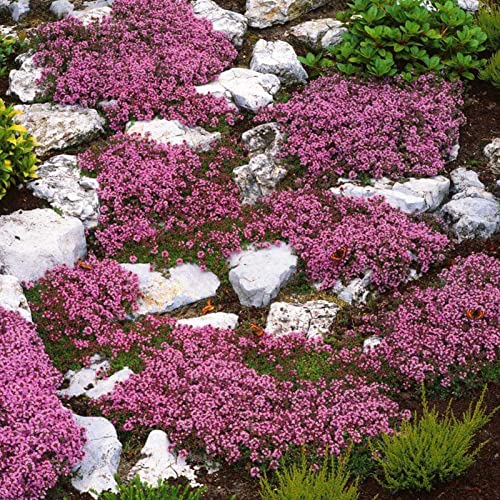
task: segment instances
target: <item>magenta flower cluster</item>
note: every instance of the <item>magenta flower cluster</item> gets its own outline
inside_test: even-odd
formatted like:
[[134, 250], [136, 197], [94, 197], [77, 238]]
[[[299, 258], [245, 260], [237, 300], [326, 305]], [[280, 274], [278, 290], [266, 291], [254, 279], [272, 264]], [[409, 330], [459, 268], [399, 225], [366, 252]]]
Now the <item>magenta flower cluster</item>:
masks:
[[377, 178], [385, 175], [396, 178], [406, 175], [433, 176], [443, 170], [445, 161], [453, 146], [458, 142], [459, 126], [464, 123], [464, 117], [458, 108], [462, 103], [458, 83], [439, 82], [433, 77], [425, 75], [409, 86], [399, 86], [392, 82], [361, 82], [337, 75], [316, 79], [284, 104], [278, 104], [263, 112], [258, 119], [262, 121], [278, 120], [287, 136], [283, 149], [283, 155], [297, 156], [312, 178], [347, 176], [354, 178], [362, 174]]
[[107, 346], [115, 350], [129, 350], [131, 346], [138, 341], [138, 337], [121, 325], [120, 320], [124, 320], [137, 306], [137, 299], [140, 294], [138, 277], [121, 267], [117, 262], [109, 260], [100, 261], [92, 257], [72, 268], [63, 266], [50, 270], [39, 282], [40, 306], [34, 305], [33, 309], [40, 312], [39, 328], [45, 332], [52, 341], [68, 339], [79, 349], [96, 348]]
[[71, 17], [55, 23], [50, 23], [38, 29], [38, 63], [44, 68], [43, 79], [49, 86], [56, 102], [94, 107], [101, 102], [113, 129], [118, 130], [132, 118], [149, 120], [158, 115], [170, 119], [181, 119], [189, 124], [209, 122], [222, 113], [228, 113], [229, 109], [223, 99], [197, 94], [195, 87], [213, 80], [235, 57], [237, 52], [223, 34], [214, 31], [210, 22], [195, 18], [188, 0], [115, 0], [111, 16], [98, 23], [83, 26], [79, 20]]
[[[184, 446], [191, 452], [196, 449], [204, 450], [210, 456], [232, 463], [247, 457], [255, 464], [265, 463], [272, 468], [277, 468], [280, 457], [291, 446], [311, 445], [320, 452], [327, 448], [336, 454], [351, 440], [357, 444], [365, 437], [391, 431], [390, 424], [392, 419], [399, 416], [398, 406], [384, 394], [386, 388], [382, 384], [365, 382], [362, 378], [347, 377], [343, 380], [327, 382], [323, 379], [314, 382], [305, 380], [281, 381], [272, 376], [260, 374], [244, 362], [245, 354], [255, 346], [254, 341], [246, 337], [240, 337], [230, 330], [218, 330], [211, 327], [195, 328], [180, 325], [172, 331], [169, 341], [145, 357], [145, 370], [133, 376], [121, 385], [100, 405], [105, 414], [119, 419], [126, 431], [139, 427], [164, 428], [175, 446]], [[278, 341], [286, 347], [288, 339]], [[267, 342], [264, 336], [259, 342]]]
[[46, 491], [53, 486], [61, 475], [65, 475], [83, 458], [84, 431], [77, 426], [70, 411], [64, 408], [56, 396], [56, 389], [60, 382], [60, 375], [53, 367], [36, 332], [34, 325], [28, 322], [17, 313], [0, 308], [0, 489], [2, 500], [17, 500], [22, 498], [37, 499], [45, 498]]

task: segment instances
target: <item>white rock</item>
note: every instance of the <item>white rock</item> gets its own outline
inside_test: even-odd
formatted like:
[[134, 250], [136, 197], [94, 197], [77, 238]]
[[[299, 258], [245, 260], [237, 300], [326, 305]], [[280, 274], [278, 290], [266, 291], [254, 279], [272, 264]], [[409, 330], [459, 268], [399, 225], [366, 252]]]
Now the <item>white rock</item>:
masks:
[[302, 43], [308, 48], [314, 50], [320, 50], [332, 45], [336, 45], [342, 41], [342, 36], [347, 30], [343, 25], [343, 23], [333, 18], [324, 18], [305, 22], [295, 26], [290, 29], [289, 34], [296, 40]]
[[238, 108], [234, 102], [232, 93], [224, 87], [216, 80], [207, 84], [195, 87], [197, 93], [204, 95], [210, 94], [218, 98], [223, 98], [231, 109], [237, 110]]
[[406, 182], [393, 184], [392, 190], [400, 192], [420, 198], [423, 198], [425, 205], [424, 211], [431, 211], [435, 210], [443, 203], [444, 199], [448, 196], [450, 187], [450, 180], [443, 176], [436, 176], [431, 178], [414, 179], [410, 179]]
[[117, 492], [117, 484], [114, 476], [117, 472], [120, 460], [122, 446], [117, 437], [116, 431], [113, 425], [106, 419], [102, 417], [85, 417], [74, 414], [75, 422], [86, 430], [87, 437], [87, 441], [84, 447], [85, 456], [82, 462], [73, 469], [75, 476], [71, 481], [73, 487], [82, 493], [88, 492], [94, 498], [98, 498], [99, 494], [104, 491], [108, 491]]
[[497, 137], [490, 143], [485, 146], [484, 151], [485, 156], [489, 159], [489, 166], [495, 176], [500, 176], [500, 137]]
[[210, 93], [218, 97], [223, 97], [233, 102], [239, 107], [256, 113], [260, 108], [268, 105], [273, 102], [273, 96], [277, 93], [280, 88], [280, 83], [279, 78], [274, 75], [260, 73], [244, 68], [233, 68], [220, 74], [218, 80], [205, 85], [196, 87], [197, 92], [203, 94]]
[[267, 196], [273, 192], [278, 184], [287, 175], [287, 170], [282, 166], [274, 162], [272, 158], [265, 154], [260, 154], [253, 157], [248, 164], [240, 166], [233, 170], [234, 179], [242, 194], [242, 202], [252, 204], [262, 197]]
[[205, 326], [211, 326], [215, 328], [226, 329], [235, 329], [239, 320], [238, 315], [230, 313], [218, 312], [198, 317], [183, 319], [178, 321], [178, 325], [187, 325], [196, 328], [201, 328]]
[[95, 355], [91, 358], [91, 362], [90, 366], [83, 368], [77, 371], [70, 370], [66, 372], [64, 379], [69, 382], [68, 387], [57, 391], [59, 396], [68, 398], [77, 397], [86, 394], [86, 391], [92, 388], [96, 385], [99, 376], [103, 375], [109, 370], [110, 366], [109, 362], [103, 359], [99, 355]]
[[469, 187], [475, 187], [479, 188], [484, 189], [484, 185], [479, 179], [477, 173], [471, 170], [467, 170], [465, 167], [461, 167], [454, 170], [450, 173], [451, 180], [453, 184], [453, 192], [462, 191]]
[[98, 115], [96, 110], [73, 106], [56, 105], [49, 103], [42, 104], [18, 105], [14, 108], [23, 112], [23, 114], [16, 116], [14, 120], [25, 127], [36, 139], [40, 146], [36, 148], [37, 155], [43, 155], [50, 151], [61, 150], [72, 146], [76, 146], [92, 139], [103, 131], [104, 119]]
[[207, 19], [212, 22], [213, 29], [222, 33], [230, 40], [232, 44], [239, 48], [243, 42], [244, 36], [247, 30], [247, 20], [244, 15], [231, 11], [223, 9], [211, 0], [193, 0], [191, 3], [195, 17]]
[[97, 399], [104, 395], [110, 394], [114, 390], [115, 386], [118, 382], [123, 382], [127, 380], [134, 372], [128, 367], [124, 367], [109, 377], [104, 379], [98, 380], [94, 388], [86, 391], [86, 396], [92, 399]]
[[349, 304], [365, 304], [370, 293], [369, 289], [371, 282], [371, 271], [367, 271], [362, 278], [356, 278], [344, 286], [340, 280], [337, 281], [332, 290], [340, 299]]
[[23, 17], [30, 11], [30, 4], [29, 0], [17, 0], [10, 3], [9, 8], [11, 15], [13, 20], [17, 22]]
[[280, 288], [296, 273], [297, 258], [287, 244], [282, 245], [259, 249], [252, 249], [235, 253], [231, 257], [229, 263], [231, 269], [229, 273], [229, 279], [243, 306], [264, 307], [278, 294]]
[[196, 481], [195, 471], [190, 466], [186, 464], [185, 459], [179, 457], [170, 451], [171, 444], [166, 433], [160, 430], [151, 431], [141, 452], [141, 458], [137, 463], [129, 472], [128, 479], [131, 480], [138, 475], [142, 482], [153, 486], [157, 485], [159, 480], [165, 480], [173, 478], [185, 477], [193, 487], [200, 486]]
[[64, 264], [71, 266], [79, 259], [86, 256], [86, 243], [84, 233], [84, 227], [81, 221], [72, 217], [63, 217], [50, 209], [36, 209], [28, 211], [18, 211], [8, 215], [0, 217], [0, 274], [10, 274], [15, 276], [21, 281], [27, 281], [36, 280], [43, 276], [49, 269]]
[[151, 314], [168, 312], [188, 304], [214, 296], [220, 284], [219, 280], [215, 274], [202, 271], [199, 266], [192, 264], [184, 264], [168, 269], [170, 277], [166, 278], [162, 273], [150, 270], [149, 264], [122, 264], [122, 267], [136, 274], [139, 279], [142, 296], [138, 301], [139, 309], [134, 313], [138, 315]]
[[246, 16], [251, 27], [260, 28], [265, 28], [275, 24], [283, 24], [297, 18], [306, 13], [328, 3], [328, 0], [247, 0], [245, 17]]
[[441, 212], [444, 219], [451, 225], [451, 229], [455, 232], [459, 240], [478, 237], [481, 238], [487, 238], [500, 230], [500, 205], [496, 199], [488, 199], [476, 197], [467, 197], [463, 198], [453, 199], [442, 207]]
[[467, 11], [472, 12], [476, 12], [479, 8], [479, 0], [457, 0], [457, 2], [458, 6]]
[[129, 122], [126, 128], [127, 134], [138, 134], [143, 137], [148, 137], [162, 144], [172, 144], [177, 145], [185, 143], [190, 148], [207, 152], [212, 148], [212, 144], [220, 140], [221, 134], [218, 132], [211, 133], [200, 127], [187, 127], [177, 120], [155, 119], [148, 121]]
[[459, 143], [456, 143], [451, 149], [448, 154], [447, 161], [450, 162], [451, 162], [457, 159], [459, 153], [460, 147]]
[[73, 216], [81, 220], [86, 228], [91, 228], [97, 226], [99, 213], [99, 201], [97, 191], [99, 187], [98, 181], [93, 178], [82, 176], [77, 164], [77, 157], [73, 155], [58, 155], [43, 163], [37, 169], [38, 179], [29, 183], [27, 187], [32, 190], [34, 195], [48, 201], [51, 206], [61, 211], [63, 215]]
[[0, 307], [1, 307], [9, 311], [13, 311], [18, 313], [26, 320], [32, 322], [32, 317], [28, 302], [23, 292], [23, 290], [18, 279], [14, 276], [10, 275], [0, 275]]
[[250, 158], [262, 154], [266, 154], [274, 158], [275, 158], [280, 149], [280, 145], [283, 139], [283, 135], [280, 131], [278, 123], [273, 122], [265, 123], [246, 131], [242, 135], [242, 141], [246, 147]]
[[22, 66], [17, 70], [12, 70], [9, 74], [9, 85], [8, 94], [17, 96], [20, 101], [24, 103], [28, 103], [32, 102], [43, 94], [44, 89], [38, 82], [42, 75], [42, 71], [41, 68], [37, 67], [34, 62], [34, 54], [26, 53], [28, 54], [22, 54], [16, 58], [16, 62]]
[[378, 336], [374, 335], [373, 335], [364, 340], [363, 345], [363, 352], [368, 352], [376, 348], [382, 342], [382, 338]]
[[105, 18], [111, 16], [111, 8], [112, 0], [98, 0], [94, 1], [88, 1], [83, 4], [83, 9], [78, 10], [74, 10], [70, 15], [77, 18], [82, 22], [84, 26], [94, 23], [99, 23]]
[[265, 74], [273, 74], [277, 76], [282, 84], [287, 85], [305, 82], [308, 77], [307, 73], [300, 63], [292, 46], [284, 41], [278, 41], [274, 42], [261, 39], [254, 45], [253, 54], [250, 64], [250, 69]]
[[302, 304], [298, 303], [276, 302], [271, 304], [265, 330], [274, 336], [279, 337], [286, 335], [292, 332], [302, 332], [306, 334], [308, 338], [314, 338], [320, 336], [324, 333], [328, 332], [340, 308], [334, 303], [325, 300], [307, 301]]
[[50, 7], [50, 11], [59, 19], [63, 18], [70, 14], [74, 11], [74, 7], [72, 3], [68, 0], [56, 0], [52, 2]]

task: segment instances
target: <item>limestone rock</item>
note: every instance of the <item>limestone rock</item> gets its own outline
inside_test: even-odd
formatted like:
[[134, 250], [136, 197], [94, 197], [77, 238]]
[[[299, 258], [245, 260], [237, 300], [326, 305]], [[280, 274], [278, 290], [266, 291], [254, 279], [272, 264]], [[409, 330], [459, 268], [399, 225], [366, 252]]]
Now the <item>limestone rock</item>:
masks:
[[286, 42], [282, 41], [273, 42], [260, 39], [254, 47], [253, 54], [250, 64], [250, 69], [262, 73], [275, 74], [283, 85], [289, 85], [299, 83], [303, 83], [307, 80], [308, 76], [298, 59], [296, 54], [292, 46]]
[[32, 317], [28, 302], [23, 292], [23, 290], [18, 279], [14, 276], [10, 275], [0, 275], [0, 307], [1, 307], [9, 311], [13, 311], [18, 313], [26, 320], [32, 322]]
[[117, 434], [113, 424], [103, 417], [85, 417], [74, 414], [75, 422], [86, 430], [87, 441], [84, 447], [85, 456], [82, 462], [73, 469], [75, 475], [71, 481], [73, 487], [82, 493], [88, 492], [94, 498], [98, 498], [99, 494], [104, 491], [108, 491], [117, 492], [117, 484], [114, 476], [118, 469], [122, 447], [117, 437]]
[[450, 187], [450, 180], [443, 176], [436, 176], [431, 178], [411, 179], [402, 183], [395, 183], [392, 188], [392, 190], [414, 196], [419, 198], [423, 198], [424, 202], [424, 211], [434, 211], [440, 206], [448, 195]]
[[274, 336], [279, 337], [294, 332], [302, 332], [306, 334], [308, 338], [314, 338], [320, 336], [324, 333], [328, 332], [340, 308], [334, 303], [325, 300], [307, 301], [302, 304], [298, 303], [274, 302], [270, 308], [266, 326], [266, 331]]
[[37, 155], [43, 155], [51, 151], [61, 150], [84, 143], [94, 138], [103, 131], [104, 119], [99, 116], [96, 110], [73, 106], [56, 105], [49, 103], [42, 104], [18, 105], [14, 108], [24, 113], [14, 118], [16, 122], [26, 127], [30, 134], [34, 136], [39, 144], [36, 149]]
[[458, 6], [462, 8], [464, 10], [471, 12], [476, 12], [479, 8], [479, 0], [457, 0], [457, 2]]
[[28, 211], [18, 211], [8, 215], [0, 217], [0, 274], [10, 274], [15, 276], [21, 281], [37, 280], [45, 274], [48, 269], [64, 264], [71, 266], [79, 259], [86, 256], [86, 243], [84, 233], [84, 227], [81, 221], [72, 217], [63, 217], [50, 209], [36, 209]]
[[279, 125], [273, 121], [268, 123], [265, 123], [246, 131], [242, 135], [242, 141], [246, 147], [250, 158], [261, 154], [265, 154], [275, 158], [280, 148], [280, 144], [283, 139], [283, 135], [280, 131]]
[[137, 474], [142, 482], [153, 486], [157, 485], [159, 480], [175, 479], [181, 477], [185, 477], [193, 487], [200, 486], [197, 482], [194, 470], [186, 463], [185, 459], [178, 456], [170, 451], [171, 444], [165, 432], [160, 430], [151, 431], [141, 452], [141, 458], [129, 472], [128, 479], [132, 480]]
[[11, 14], [13, 21], [17, 22], [23, 18], [30, 10], [30, 0], [15, 0], [10, 3], [8, 7]]
[[93, 1], [89, 1], [84, 3], [82, 9], [78, 10], [74, 10], [70, 15], [77, 18], [82, 22], [84, 26], [94, 23], [99, 23], [105, 18], [111, 16], [111, 8], [112, 0], [97, 0]]
[[184, 264], [169, 269], [169, 278], [165, 277], [161, 272], [151, 271], [149, 264], [122, 264], [123, 268], [136, 274], [139, 279], [141, 292], [143, 297], [138, 300], [139, 308], [134, 314], [139, 315], [162, 313], [172, 311], [180, 307], [214, 296], [220, 284], [219, 280], [215, 274], [202, 271], [199, 266], [192, 264]]
[[250, 26], [256, 28], [266, 28], [275, 24], [283, 24], [297, 18], [306, 13], [319, 7], [327, 4], [329, 0], [247, 0], [245, 17], [246, 16]]
[[363, 345], [363, 352], [368, 352], [376, 348], [382, 342], [382, 338], [378, 336], [374, 335], [373, 335], [364, 340]]
[[485, 146], [484, 151], [485, 156], [489, 159], [489, 166], [495, 176], [500, 176], [500, 137], [496, 137], [492, 142]]
[[317, 51], [328, 47], [329, 46], [336, 45], [342, 41], [342, 36], [347, 30], [343, 25], [343, 23], [333, 18], [324, 18], [305, 22], [295, 26], [290, 29], [289, 34], [296, 40], [303, 44], [309, 49]]
[[235, 329], [237, 325], [239, 319], [237, 315], [230, 313], [219, 312], [208, 314], [198, 317], [183, 319], [179, 320], [178, 323], [180, 325], [188, 325], [194, 328], [201, 328], [205, 326], [211, 326], [215, 328], [226, 329]]
[[465, 167], [461, 167], [452, 171], [450, 174], [453, 185], [453, 192], [457, 192], [465, 190], [466, 188], [473, 187], [484, 189], [485, 187], [483, 183], [479, 179], [477, 173], [471, 170], [467, 170]]
[[212, 149], [212, 144], [221, 139], [221, 134], [218, 132], [211, 133], [200, 127], [187, 127], [177, 120], [168, 120], [156, 118], [150, 121], [140, 121], [127, 123], [127, 134], [138, 134], [144, 137], [149, 137], [157, 142], [164, 144], [172, 144], [176, 145], [185, 143], [190, 148], [206, 152]]
[[238, 48], [242, 45], [245, 34], [247, 30], [247, 21], [246, 17], [238, 13], [224, 9], [211, 0], [193, 0], [191, 3], [196, 17], [206, 19], [212, 22], [213, 29], [222, 33], [227, 37], [232, 44]]
[[229, 279], [243, 306], [264, 307], [278, 294], [280, 288], [296, 273], [297, 258], [287, 244], [259, 249], [250, 249], [233, 254], [230, 259], [230, 266]]
[[59, 19], [63, 18], [70, 14], [74, 11], [74, 7], [72, 3], [68, 0], [54, 0], [50, 6], [50, 11]]
[[9, 85], [8, 94], [17, 96], [20, 101], [24, 103], [28, 103], [32, 102], [43, 94], [43, 88], [38, 82], [42, 75], [42, 71], [34, 62], [34, 54], [26, 53], [28, 54], [22, 54], [16, 58], [16, 62], [21, 65], [18, 70], [12, 70], [9, 74]]
[[86, 228], [92, 228], [97, 226], [99, 213], [99, 201], [97, 193], [98, 181], [93, 178], [82, 176], [77, 165], [77, 157], [72, 155], [58, 155], [43, 163], [37, 169], [38, 179], [29, 183], [27, 187], [32, 190], [34, 195], [48, 201], [51, 206], [61, 211], [63, 215], [73, 216], [81, 220]]
[[331, 291], [336, 294], [338, 298], [349, 304], [365, 304], [370, 293], [371, 275], [371, 271], [367, 271], [363, 277], [354, 279], [345, 286], [339, 279]]

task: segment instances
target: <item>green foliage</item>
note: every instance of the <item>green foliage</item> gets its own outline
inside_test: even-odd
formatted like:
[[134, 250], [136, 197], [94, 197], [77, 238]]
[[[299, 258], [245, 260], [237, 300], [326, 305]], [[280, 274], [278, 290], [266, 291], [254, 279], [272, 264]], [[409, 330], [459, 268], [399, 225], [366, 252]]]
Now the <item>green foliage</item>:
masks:
[[16, 53], [20, 51], [23, 46], [23, 42], [16, 38], [10, 36], [4, 37], [0, 36], [0, 77], [7, 73], [7, 63]]
[[309, 72], [311, 77], [315, 77], [324, 73], [325, 70], [333, 66], [333, 61], [325, 55], [323, 51], [318, 52], [320, 53], [314, 54], [310, 52], [304, 57], [302, 56], [298, 56], [299, 61], [305, 66], [309, 68]]
[[381, 485], [393, 491], [416, 490], [424, 490], [429, 491], [438, 483], [450, 480], [460, 475], [473, 464], [477, 454], [486, 443], [485, 441], [473, 449], [476, 433], [490, 421], [495, 411], [487, 413], [483, 404], [486, 388], [475, 405], [471, 404], [460, 420], [456, 418], [449, 405], [444, 416], [440, 417], [436, 408], [429, 410], [424, 392], [423, 397], [423, 415], [419, 418], [416, 413], [412, 421], [404, 421], [398, 433], [391, 435], [383, 435], [377, 445], [371, 445], [374, 457], [382, 469], [382, 476], [378, 479]]
[[500, 50], [500, 6], [491, 0], [489, 2], [481, 3], [480, 8], [476, 16], [477, 23], [486, 34], [488, 38], [486, 43], [489, 49], [495, 52]]
[[355, 500], [359, 497], [356, 483], [349, 485], [350, 479], [348, 468], [349, 457], [338, 458], [334, 457], [326, 458], [318, 471], [311, 471], [304, 453], [302, 453], [300, 464], [293, 464], [276, 473], [276, 485], [270, 482], [266, 475], [260, 480], [261, 496], [262, 500]]
[[[485, 60], [478, 58], [478, 53], [484, 50], [487, 36], [475, 22], [473, 16], [460, 8], [451, 0], [435, 4], [435, 10], [427, 10], [422, 4], [421, 0], [355, 0], [348, 11], [338, 14], [338, 18], [346, 24], [348, 32], [344, 34], [342, 43], [328, 48], [329, 57], [319, 56], [314, 61], [323, 71], [334, 63], [341, 72], [350, 75], [358, 74], [377, 77], [386, 77], [400, 74], [405, 80], [410, 81], [422, 74], [431, 72], [443, 75], [452, 80], [462, 78], [473, 80], [477, 72], [484, 66]], [[329, 60], [328, 64], [323, 64], [323, 60]]]
[[13, 118], [20, 113], [11, 106], [5, 106], [4, 101], [0, 98], [0, 199], [4, 196], [10, 186], [19, 182], [25, 182], [36, 177], [36, 165], [38, 161], [33, 151], [34, 147], [37, 145], [35, 139], [29, 135], [26, 129], [21, 125], [14, 123]]
[[193, 490], [188, 486], [173, 486], [164, 481], [160, 481], [156, 487], [141, 483], [140, 479], [137, 475], [132, 482], [127, 484], [123, 483], [117, 476], [118, 489], [118, 493], [104, 492], [99, 496], [99, 500], [189, 500], [199, 500], [201, 497], [202, 489]]

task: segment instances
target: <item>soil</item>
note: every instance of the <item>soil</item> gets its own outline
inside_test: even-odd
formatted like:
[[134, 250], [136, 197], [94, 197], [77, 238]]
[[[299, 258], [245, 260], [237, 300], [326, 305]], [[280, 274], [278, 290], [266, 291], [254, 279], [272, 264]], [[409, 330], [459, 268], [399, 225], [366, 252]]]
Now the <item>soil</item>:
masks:
[[17, 187], [12, 187], [0, 201], [0, 216], [9, 214], [18, 210], [30, 210], [38, 208], [48, 208], [51, 206], [45, 200], [35, 197], [29, 189], [25, 188], [18, 189]]

